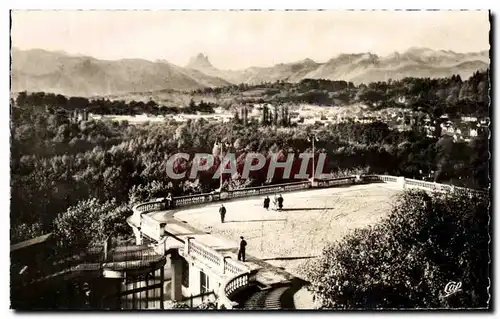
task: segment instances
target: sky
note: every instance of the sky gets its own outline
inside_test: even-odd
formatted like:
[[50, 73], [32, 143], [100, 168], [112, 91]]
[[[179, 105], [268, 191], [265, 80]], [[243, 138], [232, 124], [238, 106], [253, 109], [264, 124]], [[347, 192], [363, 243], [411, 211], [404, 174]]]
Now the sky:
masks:
[[384, 56], [395, 51], [402, 52], [411, 47], [423, 47], [461, 52], [473, 52], [489, 49], [489, 20], [488, 11], [242, 11], [12, 11], [11, 45], [20, 49], [38, 48], [53, 51], [63, 51], [73, 54], [89, 55], [101, 59], [115, 60], [125, 58], [137, 58], [151, 60], [163, 59], [181, 66], [186, 65], [191, 57], [199, 53], [205, 54], [214, 66], [221, 69], [241, 69], [252, 66], [268, 66], [311, 58], [318, 62], [324, 62], [342, 53], [354, 53], [369, 52]]

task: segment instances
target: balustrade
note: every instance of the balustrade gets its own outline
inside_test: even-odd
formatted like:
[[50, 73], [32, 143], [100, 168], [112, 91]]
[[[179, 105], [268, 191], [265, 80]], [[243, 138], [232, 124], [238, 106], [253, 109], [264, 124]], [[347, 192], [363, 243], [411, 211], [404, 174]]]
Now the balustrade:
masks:
[[230, 299], [234, 297], [236, 292], [243, 288], [247, 287], [249, 283], [249, 272], [243, 272], [245, 273], [240, 273], [226, 281], [221, 285], [222, 290], [219, 294], [219, 303], [227, 309], [237, 308], [238, 304]]
[[[405, 178], [404, 179], [406, 187], [415, 188], [436, 192], [447, 193], [458, 193], [465, 194], [483, 196], [487, 194], [487, 191], [471, 189], [444, 184], [430, 182]], [[377, 175], [382, 181], [387, 182], [397, 182], [397, 177], [393, 176], [385, 175]]]
[[214, 269], [220, 269], [223, 261], [223, 256], [214, 250], [198, 242], [191, 238], [188, 238], [186, 242], [185, 254], [193, 257], [198, 259], [202, 262], [206, 264], [210, 267]]

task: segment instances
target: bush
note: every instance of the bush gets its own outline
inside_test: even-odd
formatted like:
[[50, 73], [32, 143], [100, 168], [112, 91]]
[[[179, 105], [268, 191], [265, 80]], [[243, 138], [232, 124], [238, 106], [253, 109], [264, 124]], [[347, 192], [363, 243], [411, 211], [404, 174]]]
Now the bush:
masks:
[[76, 205], [68, 208], [67, 211], [59, 215], [54, 222], [54, 231], [60, 247], [70, 250], [77, 249], [84, 249], [95, 244], [103, 243], [107, 236], [114, 238], [131, 233], [125, 219], [133, 213], [125, 206], [119, 206], [115, 200], [104, 202], [99, 201], [93, 197], [92, 199], [81, 201]]
[[[343, 240], [325, 248], [320, 261], [310, 270], [308, 275], [311, 280], [310, 288], [323, 308], [466, 308], [488, 307], [489, 265], [488, 200], [477, 198], [471, 199], [467, 196], [436, 196], [432, 198], [423, 192], [406, 192], [401, 196], [390, 215], [378, 225], [358, 230], [347, 236]], [[444, 288], [451, 281], [463, 283], [460, 291], [445, 298]]]

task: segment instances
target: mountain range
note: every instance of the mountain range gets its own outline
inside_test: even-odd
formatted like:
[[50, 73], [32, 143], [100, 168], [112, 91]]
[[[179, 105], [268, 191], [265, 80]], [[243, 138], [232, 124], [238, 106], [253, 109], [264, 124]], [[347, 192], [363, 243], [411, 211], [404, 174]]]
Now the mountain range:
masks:
[[75, 96], [97, 96], [161, 90], [190, 90], [211, 87], [217, 87], [243, 83], [256, 84], [280, 80], [295, 82], [308, 78], [351, 81], [356, 84], [378, 81], [396, 80], [406, 77], [429, 77], [433, 78], [446, 77], [457, 74], [466, 79], [478, 70], [486, 70], [489, 66], [489, 51], [466, 53], [457, 53], [452, 51], [423, 48], [411, 48], [402, 53], [396, 52], [386, 56], [380, 56], [370, 53], [342, 54], [322, 63], [307, 59], [291, 63], [283, 63], [268, 67], [252, 67], [241, 70], [222, 70], [213, 66], [204, 54], [193, 56], [185, 67], [178, 66], [161, 59], [154, 62], [140, 59], [102, 60], [87, 56], [73, 55], [59, 51], [55, 52], [38, 49], [24, 50], [13, 48], [11, 52], [11, 63], [12, 91], [42, 91]]

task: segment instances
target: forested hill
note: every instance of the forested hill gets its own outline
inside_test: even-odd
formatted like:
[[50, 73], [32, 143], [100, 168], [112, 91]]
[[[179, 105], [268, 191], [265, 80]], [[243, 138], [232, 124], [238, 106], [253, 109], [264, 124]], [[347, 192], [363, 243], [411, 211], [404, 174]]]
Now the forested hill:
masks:
[[145, 113], [154, 115], [203, 112], [212, 113], [214, 108], [221, 106], [227, 108], [245, 104], [262, 103], [307, 104], [333, 106], [348, 106], [354, 103], [361, 103], [374, 110], [392, 107], [407, 108], [435, 115], [447, 114], [452, 117], [465, 114], [486, 117], [490, 114], [489, 83], [489, 71], [477, 72], [468, 79], [462, 79], [457, 75], [441, 79], [419, 78], [406, 78], [398, 81], [376, 82], [366, 85], [362, 84], [357, 86], [351, 82], [307, 79], [294, 83], [280, 81], [255, 85], [242, 84], [215, 88], [207, 88], [190, 92], [162, 91], [110, 96], [104, 98], [68, 97], [51, 93], [39, 92], [28, 94], [24, 92], [20, 94], [21, 104], [46, 105], [56, 106], [70, 110], [85, 108], [96, 114], [133, 115]]
[[203, 96], [219, 99], [230, 97], [241, 103], [252, 102], [301, 103], [342, 106], [360, 102], [365, 104], [374, 109], [379, 109], [389, 107], [405, 107], [417, 109], [423, 111], [453, 114], [475, 114], [486, 117], [489, 113], [489, 89], [490, 85], [489, 70], [481, 72], [475, 72], [469, 79], [463, 79], [457, 75], [442, 79], [420, 78], [411, 77], [395, 81], [374, 82], [367, 85], [363, 84], [356, 86], [352, 82], [306, 79], [296, 83], [280, 81], [255, 85], [242, 84], [217, 88], [209, 88], [193, 92]]
[[[230, 151], [235, 153], [239, 163], [244, 163], [245, 153], [258, 151], [268, 158], [275, 153], [280, 153], [284, 159], [289, 152], [295, 154], [311, 151], [308, 135], [314, 128], [319, 140], [316, 144], [316, 151], [327, 154], [326, 172], [337, 174], [381, 173], [418, 178], [431, 175], [437, 182], [450, 183], [475, 188], [483, 188], [489, 185], [488, 172], [488, 134], [482, 134], [468, 143], [453, 143], [452, 138], [430, 139], [418, 131], [398, 132], [379, 122], [369, 124], [351, 123], [335, 124], [320, 128], [306, 126], [295, 128], [275, 129], [254, 123], [245, 126], [235, 122], [224, 124], [200, 120], [183, 123], [166, 123], [135, 126], [127, 123], [90, 120], [77, 122], [72, 121], [64, 114], [46, 108], [47, 104], [36, 105], [17, 99], [12, 109], [11, 144], [11, 239], [15, 242], [51, 231], [87, 235], [96, 233], [92, 240], [102, 240], [106, 234], [115, 236], [131, 234], [125, 218], [131, 215], [130, 207], [135, 203], [171, 193], [178, 195], [215, 190], [219, 185], [219, 179], [212, 179], [213, 173], [201, 174], [194, 180], [171, 180], [167, 174], [166, 165], [168, 157], [177, 153], [212, 153], [215, 139], [230, 143]], [[256, 170], [249, 181], [225, 177], [226, 187], [241, 187], [289, 181], [276, 174], [272, 181], [267, 180], [267, 174]], [[192, 162], [178, 163], [178, 167], [189, 169]]]

